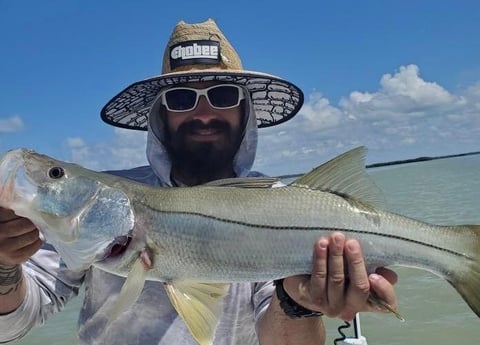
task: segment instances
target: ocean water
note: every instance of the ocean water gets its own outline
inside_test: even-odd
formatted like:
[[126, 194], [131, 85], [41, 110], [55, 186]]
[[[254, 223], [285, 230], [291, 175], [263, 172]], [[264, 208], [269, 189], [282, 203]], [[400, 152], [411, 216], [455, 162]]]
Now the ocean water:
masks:
[[[446, 345], [480, 343], [480, 321], [451, 286], [442, 279], [426, 271], [398, 267], [394, 269], [399, 277], [396, 289], [400, 312], [407, 321], [401, 322], [392, 315], [367, 313], [361, 315], [361, 330], [369, 345], [417, 345], [431, 344]], [[395, 212], [429, 222], [441, 224], [480, 224], [480, 156], [465, 156], [368, 170], [378, 186], [383, 190], [387, 204], [386, 208]], [[77, 298], [68, 305], [65, 310], [51, 317], [44, 326], [33, 330], [29, 335], [11, 344], [17, 345], [53, 345], [76, 344], [76, 326], [78, 311], [81, 304], [81, 298]], [[334, 319], [326, 319], [328, 344], [334, 344], [334, 339], [339, 336], [336, 328], [344, 322]], [[344, 332], [348, 335], [353, 334], [348, 328]]]

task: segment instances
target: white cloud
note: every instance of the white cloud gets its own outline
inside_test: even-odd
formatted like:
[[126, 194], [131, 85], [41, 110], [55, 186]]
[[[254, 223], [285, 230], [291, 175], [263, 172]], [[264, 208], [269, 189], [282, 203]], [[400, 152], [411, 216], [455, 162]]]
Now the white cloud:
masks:
[[114, 128], [114, 139], [110, 142], [99, 142], [92, 144], [88, 144], [81, 138], [68, 138], [65, 143], [70, 151], [70, 160], [93, 170], [109, 170], [130, 168], [147, 164], [145, 153], [146, 139], [146, 133], [130, 130]]
[[337, 106], [330, 104], [328, 100], [316, 91], [309, 97], [295, 119], [281, 125], [278, 129], [274, 127], [260, 130], [259, 151], [256, 168], [268, 173], [279, 174], [306, 171], [333, 156], [349, 148], [360, 145], [365, 145], [370, 149], [369, 162], [410, 158], [423, 155], [440, 155], [480, 150], [480, 82], [456, 93], [452, 93], [437, 83], [424, 80], [420, 75], [420, 69], [417, 65], [400, 66], [396, 73], [383, 75], [380, 80], [378, 91], [354, 91], [341, 99]]
[[[450, 93], [436, 83], [423, 80], [420, 76], [418, 66], [414, 65], [410, 65], [400, 67], [399, 71], [393, 75], [387, 73], [381, 78], [379, 90], [374, 93], [355, 91], [350, 94], [347, 98], [343, 98], [338, 106], [351, 116], [371, 120], [387, 120], [389, 121], [406, 117], [439, 116], [452, 109], [460, 107], [465, 104], [465, 99], [461, 96], [457, 96]], [[432, 110], [436, 110], [435, 114]]]
[[465, 111], [471, 114], [476, 118], [480, 117], [480, 81], [475, 84], [467, 88], [464, 93], [464, 97], [466, 98]]
[[313, 131], [326, 130], [338, 127], [341, 123], [344, 116], [343, 112], [330, 104], [329, 100], [321, 95], [321, 93], [315, 92], [309, 96], [309, 98], [305, 103], [300, 112], [303, 121], [302, 126], [307, 130]]
[[16, 115], [9, 118], [4, 119], [0, 118], [0, 133], [15, 132], [16, 132], [20, 131], [24, 129], [24, 124], [21, 118], [17, 115]]

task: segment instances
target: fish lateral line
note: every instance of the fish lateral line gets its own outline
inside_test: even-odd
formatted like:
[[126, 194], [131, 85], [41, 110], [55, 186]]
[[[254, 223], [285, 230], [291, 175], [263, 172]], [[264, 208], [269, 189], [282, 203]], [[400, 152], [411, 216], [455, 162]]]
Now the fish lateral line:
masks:
[[200, 217], [230, 224], [234, 224], [252, 228], [281, 231], [288, 231], [292, 230], [305, 231], [321, 231], [332, 232], [336, 231], [364, 235], [371, 235], [408, 242], [410, 243], [424, 246], [451, 254], [460, 257], [464, 257], [474, 261], [474, 259], [464, 253], [457, 252], [450, 249], [430, 244], [429, 243], [416, 240], [409, 238], [391, 234], [346, 228], [332, 227], [295, 226], [282, 226], [266, 225], [233, 220], [205, 214], [198, 212], [174, 211], [164, 211], [151, 208], [147, 206], [150, 210], [160, 213], [167, 214], [175, 214], [191, 216], [198, 216]]

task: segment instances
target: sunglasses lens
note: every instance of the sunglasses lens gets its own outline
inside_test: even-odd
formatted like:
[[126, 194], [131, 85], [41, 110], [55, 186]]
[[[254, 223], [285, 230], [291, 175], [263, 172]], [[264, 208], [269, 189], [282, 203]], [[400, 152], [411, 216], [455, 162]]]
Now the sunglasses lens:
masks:
[[168, 108], [175, 111], [184, 111], [192, 109], [195, 105], [196, 101], [196, 92], [192, 90], [188, 89], [183, 89], [180, 88], [176, 89], [168, 90], [165, 94], [165, 98]]
[[220, 109], [226, 109], [235, 107], [239, 105], [240, 100], [244, 98], [242, 88], [232, 85], [219, 85], [204, 89], [195, 89], [180, 87], [167, 90], [163, 95], [162, 102], [166, 103], [167, 109], [176, 112], [183, 112], [192, 110], [196, 107], [199, 96], [203, 95], [207, 96], [209, 102], [212, 107]]
[[238, 105], [240, 96], [240, 90], [238, 87], [227, 85], [222, 85], [215, 87], [208, 90], [208, 97], [210, 102], [213, 107], [220, 108], [228, 108], [233, 107]]

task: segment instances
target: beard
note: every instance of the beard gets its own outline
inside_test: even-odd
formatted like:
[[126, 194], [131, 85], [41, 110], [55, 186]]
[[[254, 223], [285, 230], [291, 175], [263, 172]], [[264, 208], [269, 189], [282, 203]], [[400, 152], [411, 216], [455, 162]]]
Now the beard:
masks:
[[[213, 119], [207, 123], [197, 120], [188, 121], [179, 126], [175, 132], [167, 133], [166, 137], [167, 141], [166, 147], [169, 153], [173, 168], [177, 171], [181, 171], [184, 174], [197, 181], [197, 184], [204, 183], [220, 178], [231, 177], [224, 174], [233, 174], [233, 161], [242, 140], [241, 128], [232, 128], [229, 123], [217, 119]], [[217, 140], [213, 141], [195, 141], [190, 136], [202, 130], [207, 130], [214, 131], [221, 134]]]

